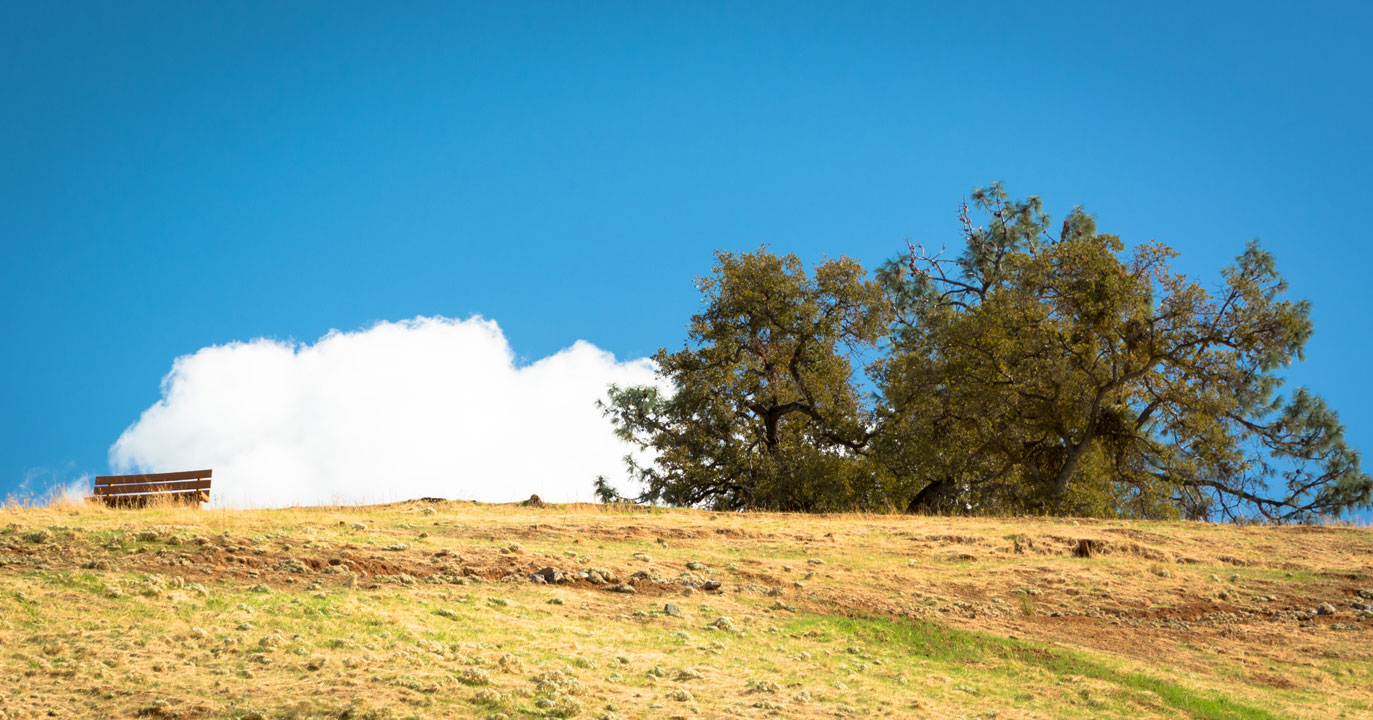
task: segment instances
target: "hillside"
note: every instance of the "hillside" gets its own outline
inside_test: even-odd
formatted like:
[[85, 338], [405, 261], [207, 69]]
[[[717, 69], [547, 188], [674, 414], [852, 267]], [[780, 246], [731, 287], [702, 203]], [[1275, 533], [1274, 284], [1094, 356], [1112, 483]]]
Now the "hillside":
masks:
[[708, 513], [695, 511], [417, 501], [383, 506], [230, 511], [166, 508], [123, 512], [76, 506], [0, 509], [0, 717], [291, 718], [724, 718], [1356, 718], [1373, 716], [1373, 529], [1335, 527], [1242, 527], [1188, 523]]

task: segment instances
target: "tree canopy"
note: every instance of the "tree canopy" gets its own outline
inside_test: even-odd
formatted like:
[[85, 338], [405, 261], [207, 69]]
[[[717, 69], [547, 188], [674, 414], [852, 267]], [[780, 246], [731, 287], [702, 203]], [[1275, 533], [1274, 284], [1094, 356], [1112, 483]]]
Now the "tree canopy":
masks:
[[852, 260], [826, 261], [809, 274], [795, 256], [719, 253], [713, 275], [699, 281], [707, 307], [692, 319], [686, 348], [656, 354], [659, 371], [675, 390], [668, 396], [648, 387], [612, 388], [606, 409], [620, 436], [656, 453], [655, 462], [630, 467], [646, 488], [642, 500], [733, 509], [888, 509], [930, 512], [1063, 514], [1140, 517], [1260, 517], [1272, 520], [1307, 520], [1368, 506], [1373, 488], [1331, 407], [1304, 388], [1284, 393], [1281, 371], [1299, 359], [1312, 331], [1309, 303], [1289, 298], [1272, 256], [1251, 242], [1211, 290], [1170, 268], [1175, 252], [1158, 242], [1127, 249], [1118, 237], [1098, 232], [1094, 219], [1077, 208], [1055, 232], [1037, 197], [1015, 202], [995, 184], [977, 192], [961, 210], [963, 253], [949, 258], [916, 245], [880, 267], [873, 280]]
[[645, 485], [643, 500], [726, 509], [767, 508], [794, 510], [846, 509], [863, 497], [882, 498], [885, 494], [858, 454], [872, 438], [873, 425], [855, 378], [848, 351], [877, 343], [887, 325], [881, 289], [856, 262], [843, 258], [822, 263], [810, 275], [795, 255], [779, 257], [762, 250], [747, 254], [718, 253], [714, 275], [697, 280], [707, 307], [691, 319], [687, 347], [675, 352], [659, 351], [654, 357], [660, 373], [676, 390], [667, 396], [652, 387], [611, 388], [605, 409], [621, 438], [656, 453], [656, 461], [644, 466], [630, 460], [631, 473]]

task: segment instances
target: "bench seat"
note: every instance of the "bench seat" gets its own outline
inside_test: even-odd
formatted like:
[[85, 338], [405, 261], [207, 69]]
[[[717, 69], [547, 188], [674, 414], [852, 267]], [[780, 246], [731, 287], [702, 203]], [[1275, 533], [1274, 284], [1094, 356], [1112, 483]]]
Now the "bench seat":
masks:
[[95, 478], [93, 500], [114, 507], [145, 507], [155, 502], [198, 504], [208, 502], [211, 483], [212, 470], [202, 470], [152, 474], [101, 476]]

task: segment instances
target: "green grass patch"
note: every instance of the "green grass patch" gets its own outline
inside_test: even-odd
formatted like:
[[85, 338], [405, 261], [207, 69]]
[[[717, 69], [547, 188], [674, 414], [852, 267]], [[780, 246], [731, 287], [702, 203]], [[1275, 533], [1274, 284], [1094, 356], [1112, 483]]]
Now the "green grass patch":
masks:
[[1152, 694], [1168, 706], [1198, 720], [1278, 720], [1276, 716], [1262, 709], [1245, 705], [1219, 694], [1190, 689], [1149, 674], [1115, 668], [1076, 652], [1064, 652], [1021, 640], [956, 629], [921, 621], [906, 622], [868, 618], [812, 617], [798, 619], [787, 628], [789, 632], [830, 632], [841, 637], [846, 636], [900, 649], [902, 653], [948, 665], [980, 665], [994, 658], [1010, 664], [1040, 668], [1060, 677], [1075, 676], [1103, 681], [1127, 690]]

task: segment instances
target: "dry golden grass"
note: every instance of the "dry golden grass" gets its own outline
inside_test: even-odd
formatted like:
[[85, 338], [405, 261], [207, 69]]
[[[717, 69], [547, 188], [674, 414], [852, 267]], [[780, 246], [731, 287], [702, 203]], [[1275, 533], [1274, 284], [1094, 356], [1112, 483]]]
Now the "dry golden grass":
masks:
[[[1354, 527], [1240, 527], [1194, 523], [742, 514], [583, 505], [535, 507], [450, 502], [263, 510], [201, 510], [177, 506], [115, 511], [70, 498], [41, 508], [9, 503], [0, 513], [0, 717], [284, 718], [766, 717], [1062, 718], [1373, 718], [1373, 613], [1355, 608], [1373, 597], [1373, 530]], [[547, 566], [574, 576], [571, 582], [541, 585], [527, 578]], [[594, 569], [612, 579], [574, 577]]]

